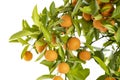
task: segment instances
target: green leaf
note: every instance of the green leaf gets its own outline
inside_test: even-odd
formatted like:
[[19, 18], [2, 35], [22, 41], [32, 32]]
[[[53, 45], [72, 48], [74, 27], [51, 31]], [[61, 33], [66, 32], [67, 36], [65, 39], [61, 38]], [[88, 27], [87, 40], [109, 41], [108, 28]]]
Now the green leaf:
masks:
[[22, 39], [23, 38], [19, 38], [17, 39], [19, 43], [20, 42], [23, 46], [24, 45], [29, 43], [27, 41]]
[[115, 27], [109, 24], [104, 24], [104, 27], [108, 29], [109, 32], [114, 34], [116, 31], [115, 32]]
[[79, 36], [81, 35], [81, 30], [80, 25], [77, 20], [73, 20], [73, 24]]
[[94, 58], [98, 63], [103, 70], [109, 75], [109, 73], [110, 75], [109, 70], [106, 65], [99, 57], [95, 56], [94, 57]]
[[106, 77], [106, 75], [102, 75], [98, 77], [97, 80], [104, 80]]
[[80, 7], [80, 10], [85, 13], [91, 14], [91, 10], [92, 11], [90, 7], [91, 6], [83, 6], [85, 7]]
[[54, 71], [60, 62], [61, 61], [56, 61], [54, 64], [49, 67], [50, 74]]
[[92, 41], [94, 37], [94, 28], [91, 28], [90, 30], [85, 37], [86, 37], [86, 44], [90, 44]]
[[23, 29], [21, 30], [30, 30], [30, 27], [26, 20], [22, 20], [22, 25]]
[[45, 50], [44, 52], [43, 50], [43, 52], [39, 54], [39, 55], [35, 61], [39, 61], [44, 55]]
[[42, 80], [51, 79], [56, 75], [51, 75], [47, 74], [49, 75], [43, 75], [37, 78], [36, 80]]
[[40, 16], [40, 21], [44, 24], [42, 25], [47, 26], [48, 18], [48, 12], [46, 8], [44, 8], [41, 15]]
[[101, 2], [106, 3], [110, 2], [110, 0], [100, 0]]
[[90, 73], [89, 69], [85, 68], [87, 69], [82, 69], [81, 64], [79, 62], [78, 64], [74, 64], [76, 65], [72, 68], [71, 69], [67, 74], [68, 79], [71, 80], [85, 80], [89, 74]]
[[68, 0], [62, 0], [64, 1], [64, 5], [65, 5], [70, 1]]
[[21, 60], [23, 58], [25, 53], [27, 50], [29, 46], [30, 45], [26, 45], [23, 50], [21, 54]]
[[116, 19], [119, 18], [120, 18], [120, 6], [117, 6], [115, 10], [113, 12], [111, 17]]
[[94, 57], [95, 56], [99, 57], [103, 62], [104, 60], [104, 56], [103, 52], [99, 51], [95, 51], [94, 53]]
[[49, 67], [54, 63], [46, 60], [44, 60], [39, 63]]
[[112, 44], [114, 42], [110, 40], [106, 42], [102, 45], [105, 47], [106, 47]]
[[9, 40], [12, 41], [10, 40], [15, 40], [24, 36], [28, 36], [32, 34], [33, 33], [27, 30], [23, 30], [21, 31], [20, 31], [12, 35]]
[[58, 50], [58, 52], [62, 60], [64, 61], [65, 57], [65, 54], [63, 48], [60, 46]]
[[94, 47], [87, 43], [84, 44], [90, 49], [93, 54], [94, 54]]
[[92, 15], [95, 15], [99, 13], [98, 10], [99, 12], [99, 6], [96, 0], [92, 0], [90, 4], [91, 12]]
[[74, 9], [73, 8], [72, 16], [74, 16], [78, 11], [82, 3], [82, 0], [78, 0], [76, 5]]
[[115, 40], [120, 43], [120, 27], [119, 27], [116, 34], [115, 35]]
[[52, 17], [55, 15], [56, 11], [54, 0], [51, 4], [49, 10], [50, 8], [50, 13]]
[[37, 5], [36, 5], [33, 10], [32, 14], [32, 18], [35, 24], [36, 23], [38, 22], [40, 18], [38, 14]]

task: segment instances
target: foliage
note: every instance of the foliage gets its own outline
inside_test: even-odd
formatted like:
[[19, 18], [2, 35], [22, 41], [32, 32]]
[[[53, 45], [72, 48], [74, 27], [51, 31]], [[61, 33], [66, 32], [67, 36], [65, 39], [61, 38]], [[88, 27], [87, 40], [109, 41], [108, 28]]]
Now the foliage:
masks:
[[[91, 54], [92, 57], [95, 61], [105, 72], [105, 74], [101, 75], [100, 76], [97, 80], [104, 80], [106, 76], [111, 76], [117, 79], [120, 79], [120, 72], [118, 72], [118, 69], [120, 69], [120, 5], [119, 7], [120, 1], [118, 0], [101, 0], [101, 4], [98, 4], [97, 0], [77, 0], [77, 2], [75, 6], [72, 5], [72, 0], [63, 0], [64, 4], [58, 7], [57, 8], [55, 4], [53, 1], [50, 5], [49, 9], [45, 8], [43, 10], [41, 13], [38, 12], [37, 5], [34, 8], [32, 14], [32, 19], [34, 23], [33, 25], [29, 25], [27, 21], [25, 20], [22, 21], [22, 30], [19, 31], [11, 36], [9, 39], [10, 42], [14, 42], [21, 43], [24, 47], [23, 51], [22, 49], [21, 59], [23, 59], [25, 52], [31, 50], [30, 47], [38, 53], [35, 46], [34, 45], [36, 41], [40, 41], [43, 40], [43, 41], [46, 45], [46, 46], [42, 52], [38, 54], [38, 58], [35, 60], [48, 67], [49, 71], [49, 73], [41, 76], [37, 78], [37, 80], [52, 79], [56, 76], [55, 72], [57, 67], [59, 63], [64, 62], [65, 62], [70, 66], [70, 70], [68, 73], [64, 74], [65, 76], [65, 80], [84, 80], [89, 76], [90, 72], [91, 71], [87, 68], [83, 68], [82, 64], [84, 64], [88, 61], [82, 61], [82, 60], [78, 58], [78, 54], [83, 50], [88, 50]], [[80, 45], [82, 45], [79, 49], [75, 50], [69, 50], [67, 46], [67, 41], [72, 37], [78, 37], [81, 41]], [[105, 17], [100, 13], [102, 5], [106, 4], [108, 3], [112, 3], [110, 4], [114, 5], [114, 9], [110, 15], [106, 17]], [[63, 20], [60, 17], [65, 14], [69, 14], [71, 18], [72, 22], [72, 26], [68, 28], [61, 27], [60, 24]], [[57, 52], [58, 56], [58, 58], [54, 61], [47, 61], [44, 57], [46, 50], [53, 50]], [[93, 26], [93, 21], [96, 20], [101, 20], [101, 24], [108, 30], [105, 32], [103, 32], [99, 29]], [[83, 17], [82, 13], [85, 13], [91, 15], [91, 19], [90, 21], [86, 21]], [[104, 39], [102, 46], [103, 44], [103, 46], [99, 48], [94, 45], [99, 45], [98, 41]], [[81, 37], [81, 36], [85, 38], [85, 39], [84, 43]], [[110, 56], [106, 56], [105, 53], [110, 54], [112, 54]], [[114, 20], [114, 24], [111, 23], [111, 20]], [[112, 47], [109, 51], [107, 47]], [[54, 36], [56, 38], [53, 38], [53, 34]], [[31, 40], [32, 41], [34, 42], [32, 44]], [[110, 52], [105, 52], [108, 51]]]

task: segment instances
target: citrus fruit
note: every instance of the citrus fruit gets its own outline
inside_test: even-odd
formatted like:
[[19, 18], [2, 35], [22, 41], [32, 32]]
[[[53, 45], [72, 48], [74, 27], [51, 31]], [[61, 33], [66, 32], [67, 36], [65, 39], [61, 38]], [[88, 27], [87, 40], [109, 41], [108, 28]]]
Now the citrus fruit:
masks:
[[82, 13], [82, 17], [87, 21], [90, 21], [91, 19], [91, 15], [86, 13]]
[[99, 32], [107, 32], [107, 28], [105, 28], [101, 22], [101, 20], [93, 20], [93, 27], [94, 27], [99, 30], [101, 31]]
[[80, 45], [80, 40], [78, 38], [74, 37], [73, 37], [69, 39], [67, 43], [67, 46], [69, 50], [75, 50], [79, 49]]
[[60, 73], [64, 73], [64, 74], [69, 72], [70, 68], [68, 64], [64, 62], [63, 62], [59, 64], [58, 67], [58, 72]]
[[77, 0], [72, 0], [72, 5], [75, 6], [77, 2]]
[[111, 3], [107, 3], [105, 4], [104, 4], [101, 10], [101, 14], [106, 17], [111, 16], [112, 11], [113, 13], [114, 8], [112, 4]]
[[30, 61], [31, 60], [33, 56], [31, 52], [30, 51], [26, 51], [23, 58], [24, 58], [25, 61]]
[[35, 47], [38, 53], [40, 53], [45, 49], [46, 45], [46, 43], [42, 41], [36, 41], [35, 43]]
[[63, 27], [67, 28], [73, 25], [72, 24], [71, 16], [67, 14], [65, 14], [60, 18], [63, 20], [60, 24], [62, 28]]
[[55, 61], [57, 59], [58, 55], [56, 52], [57, 51], [51, 50], [47, 50], [45, 53], [45, 59], [48, 61]]
[[83, 52], [82, 50], [79, 54], [79, 58], [84, 61], [89, 60], [90, 60], [91, 56], [90, 52], [85, 50]]
[[56, 76], [52, 79], [55, 80], [62, 80], [64, 79], [60, 76]]
[[117, 80], [115, 78], [111, 77], [106, 77], [105, 80]]

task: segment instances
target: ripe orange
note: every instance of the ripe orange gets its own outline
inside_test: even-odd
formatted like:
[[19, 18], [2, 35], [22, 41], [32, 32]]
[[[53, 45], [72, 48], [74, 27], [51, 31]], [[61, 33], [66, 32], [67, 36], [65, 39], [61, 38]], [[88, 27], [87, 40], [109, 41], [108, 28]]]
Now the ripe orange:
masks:
[[79, 49], [80, 45], [80, 40], [78, 38], [74, 37], [73, 37], [69, 39], [67, 43], [67, 46], [69, 50], [75, 50]]
[[42, 43], [41, 45], [41, 42], [37, 41], [35, 43], [35, 47], [38, 53], [40, 53], [45, 49], [46, 45], [46, 43]]
[[86, 13], [82, 13], [82, 17], [87, 21], [90, 21], [91, 19], [91, 15]]
[[90, 52], [85, 50], [79, 53], [79, 58], [84, 61], [89, 60], [90, 60], [91, 56]]
[[62, 80], [64, 79], [60, 76], [55, 76], [53, 80]]
[[101, 31], [99, 32], [107, 32], [107, 28], [104, 27], [100, 20], [93, 20], [93, 27], [94, 27], [99, 30]]
[[72, 26], [72, 20], [70, 16], [71, 15], [65, 14], [60, 18], [63, 20], [60, 24], [62, 28], [63, 27], [67, 28], [71, 26]]
[[47, 50], [45, 53], [45, 59], [48, 61], [55, 61], [58, 57], [58, 53], [57, 55], [56, 51], [52, 50]]
[[77, 0], [72, 0], [72, 5], [75, 6], [77, 2]]
[[115, 78], [111, 77], [106, 77], [105, 80], [117, 80]]
[[58, 72], [60, 73], [64, 73], [64, 74], [69, 72], [70, 68], [68, 64], [64, 62], [63, 62], [59, 64], [58, 67]]
[[112, 11], [113, 13], [114, 8], [112, 4], [111, 3], [107, 3], [105, 4], [104, 4], [101, 10], [101, 14], [106, 17], [111, 16]]
[[31, 60], [33, 56], [31, 52], [30, 51], [26, 51], [23, 58], [24, 58], [25, 61], [30, 61]]

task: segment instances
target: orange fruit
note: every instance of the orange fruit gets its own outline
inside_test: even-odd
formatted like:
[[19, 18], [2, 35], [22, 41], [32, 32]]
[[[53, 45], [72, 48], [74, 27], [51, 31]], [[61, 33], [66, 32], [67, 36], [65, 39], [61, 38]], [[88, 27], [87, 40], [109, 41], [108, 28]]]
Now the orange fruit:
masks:
[[40, 53], [45, 49], [46, 45], [47, 44], [41, 41], [40, 42], [38, 41], [35, 42], [35, 47], [38, 53]]
[[60, 76], [56, 76], [52, 79], [55, 80], [62, 80], [64, 79]]
[[77, 2], [77, 0], [72, 0], [72, 5], [75, 6]]
[[111, 3], [108, 3], [104, 4], [101, 10], [101, 14], [106, 17], [111, 16], [112, 13], [114, 9], [113, 5]]
[[58, 53], [57, 55], [56, 51], [52, 50], [47, 50], [45, 53], [45, 59], [48, 61], [55, 61], [58, 57]]
[[85, 50], [79, 53], [79, 58], [84, 61], [89, 60], [90, 60], [91, 56], [90, 52]]
[[111, 77], [106, 77], [105, 80], [117, 80], [115, 78]]
[[99, 30], [101, 31], [99, 32], [107, 32], [107, 28], [105, 28], [101, 22], [101, 20], [93, 20], [93, 27], [94, 27]]
[[71, 26], [72, 26], [72, 20], [70, 16], [71, 15], [65, 14], [60, 18], [63, 20], [60, 24], [62, 28], [63, 27], [67, 28]]
[[75, 50], [79, 49], [80, 45], [80, 40], [78, 38], [74, 37], [73, 37], [69, 39], [67, 43], [67, 46], [69, 50]]
[[87, 21], [90, 21], [91, 19], [91, 15], [86, 13], [82, 13], [82, 17]]
[[69, 72], [70, 68], [68, 64], [64, 62], [63, 62], [59, 64], [58, 67], [58, 72], [60, 73], [64, 73], [65, 74]]
[[30, 61], [32, 59], [33, 55], [30, 51], [26, 51], [23, 57], [25, 61]]

